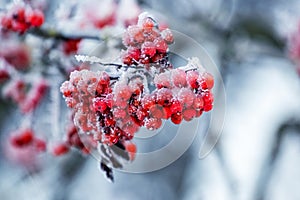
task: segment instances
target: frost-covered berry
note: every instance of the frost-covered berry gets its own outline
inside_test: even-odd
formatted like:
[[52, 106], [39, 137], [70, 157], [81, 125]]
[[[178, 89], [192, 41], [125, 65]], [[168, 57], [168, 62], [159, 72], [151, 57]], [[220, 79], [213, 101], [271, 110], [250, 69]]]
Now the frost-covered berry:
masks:
[[171, 90], [167, 88], [162, 88], [157, 91], [156, 99], [157, 103], [163, 106], [168, 106], [172, 103], [171, 102], [173, 95]]
[[93, 99], [93, 106], [95, 110], [95, 111], [104, 112], [106, 110], [107, 106], [105, 98], [101, 97], [97, 97]]
[[186, 107], [188, 107], [192, 106], [192, 105], [194, 101], [195, 95], [190, 89], [186, 88], [181, 88], [179, 92], [178, 93], [178, 99], [182, 104], [183, 105]]
[[180, 124], [181, 123], [183, 118], [181, 113], [174, 113], [176, 114], [172, 114], [171, 117], [171, 121], [175, 124]]
[[154, 130], [160, 128], [162, 124], [162, 120], [157, 118], [150, 118], [146, 120], [145, 123], [146, 128], [150, 130]]
[[166, 71], [166, 72], [156, 75], [154, 79], [155, 86], [159, 89], [162, 88], [171, 88], [171, 75], [169, 71]]
[[41, 26], [44, 22], [44, 14], [39, 10], [34, 10], [30, 12], [26, 17], [28, 22], [30, 22], [31, 25], [35, 27], [37, 27]]
[[154, 45], [157, 51], [161, 53], [166, 53], [168, 49], [168, 46], [164, 39], [160, 38], [156, 38], [153, 43], [154, 43]]
[[189, 121], [193, 118], [194, 118], [196, 114], [196, 110], [192, 108], [191, 108], [184, 110], [182, 114], [185, 121]]
[[195, 89], [199, 88], [198, 78], [199, 76], [199, 72], [195, 71], [188, 71], [187, 74], [186, 79], [188, 83], [191, 88]]
[[183, 108], [182, 103], [177, 99], [172, 99], [171, 102], [170, 109], [173, 114], [180, 113], [182, 112]]
[[142, 54], [143, 54], [150, 57], [150, 58], [154, 56], [156, 52], [156, 47], [155, 43], [150, 42], [146, 42], [142, 44], [141, 50]]
[[212, 89], [214, 85], [214, 80], [213, 76], [209, 73], [205, 72], [200, 78], [200, 82], [199, 80], [202, 89]]
[[63, 143], [59, 143], [55, 144], [52, 146], [52, 150], [51, 151], [54, 156], [60, 156], [64, 155], [69, 152], [70, 148], [64, 141]]
[[161, 32], [162, 37], [167, 43], [168, 44], [172, 44], [174, 42], [174, 38], [172, 33], [170, 29], [167, 28], [165, 29]]
[[173, 83], [176, 87], [185, 87], [187, 83], [186, 78], [186, 74], [184, 70], [180, 69], [176, 69], [172, 70], [172, 71], [171, 75]]

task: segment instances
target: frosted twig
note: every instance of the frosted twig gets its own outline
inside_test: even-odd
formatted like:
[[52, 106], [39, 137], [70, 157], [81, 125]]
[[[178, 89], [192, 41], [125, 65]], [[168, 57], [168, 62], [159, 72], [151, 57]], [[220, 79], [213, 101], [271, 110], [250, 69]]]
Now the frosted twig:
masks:
[[89, 62], [90, 64], [97, 63], [104, 66], [115, 66], [119, 68], [123, 67], [123, 65], [122, 64], [112, 63], [107, 63], [103, 62], [103, 60], [102, 59], [95, 56], [78, 55], [77, 55], [75, 55], [76, 60], [79, 62]]

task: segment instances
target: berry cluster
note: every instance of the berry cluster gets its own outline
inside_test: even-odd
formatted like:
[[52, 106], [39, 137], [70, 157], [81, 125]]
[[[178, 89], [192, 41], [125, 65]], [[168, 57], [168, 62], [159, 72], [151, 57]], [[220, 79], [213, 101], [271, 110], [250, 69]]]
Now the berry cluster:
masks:
[[12, 79], [5, 87], [3, 92], [5, 97], [12, 99], [14, 102], [18, 104], [20, 108], [23, 113], [29, 113], [36, 109], [39, 104], [44, 96], [45, 96], [48, 86], [48, 85], [44, 79], [41, 79], [36, 82], [32, 83], [30, 90], [28, 91], [27, 92], [28, 86], [23, 80], [19, 79], [15, 79], [17, 80]]
[[34, 134], [33, 130], [26, 128], [24, 129], [20, 129], [11, 134], [10, 141], [11, 145], [12, 145], [18, 148], [22, 148], [24, 147], [31, 146], [37, 150], [38, 152], [42, 152], [46, 151], [46, 143], [43, 139], [37, 138]]
[[[160, 128], [162, 124], [162, 120], [171, 118], [171, 121], [175, 124], [180, 124], [182, 120], [190, 121], [195, 117], [199, 117], [203, 111], [211, 111], [213, 104], [213, 96], [211, 90], [214, 84], [214, 80], [211, 74], [207, 73], [203, 67], [199, 64], [197, 59], [192, 59], [183, 69], [171, 69], [159, 74], [155, 76], [154, 81], [156, 88], [152, 93], [145, 93], [144, 88], [149, 86], [143, 84], [143, 78], [138, 76], [130, 79], [129, 83], [127, 85], [123, 80], [116, 83], [113, 91], [116, 102], [113, 114], [115, 119], [118, 119], [118, 123], [121, 123], [122, 129], [127, 131], [132, 135], [137, 131], [139, 126], [144, 126], [150, 130], [154, 130]], [[191, 70], [184, 70], [184, 68], [190, 69], [191, 65], [196, 66]]]
[[89, 19], [88, 22], [90, 22], [95, 28], [100, 29], [111, 26], [115, 26], [116, 24], [125, 26], [126, 27], [137, 22], [138, 16], [140, 13], [140, 9], [136, 1], [137, 0], [122, 0], [118, 1], [110, 0], [102, 0], [100, 4], [95, 4], [94, 0], [91, 2], [87, 1], [84, 10], [80, 11], [85, 15], [83, 24], [87, 23], [87, 18]]
[[6, 144], [5, 153], [8, 159], [18, 164], [22, 164], [24, 166], [29, 168], [30, 169], [35, 169], [37, 166], [37, 159], [40, 154], [41, 153], [45, 152], [47, 148], [47, 144], [45, 140], [36, 136], [33, 130], [29, 128], [21, 128], [10, 134], [8, 143]]
[[[111, 81], [109, 75], [105, 72], [94, 72], [86, 70], [71, 72], [70, 81], [66, 81], [61, 87], [61, 90], [69, 107], [74, 109], [75, 114], [74, 116], [75, 124], [83, 132], [89, 132], [94, 134], [94, 139], [103, 143], [114, 144], [119, 141], [130, 140], [139, 129], [139, 127], [144, 126], [150, 130], [159, 129], [162, 124], [162, 120], [171, 118], [171, 121], [175, 124], [179, 124], [183, 120], [190, 121], [195, 117], [199, 117], [203, 111], [211, 111], [213, 103], [213, 96], [211, 92], [214, 82], [212, 75], [204, 71], [200, 64], [192, 70], [176, 69], [167, 70], [163, 73], [156, 75], [154, 82], [157, 89], [146, 95], [144, 88], [148, 87], [144, 82], [143, 76], [139, 76], [131, 77], [130, 80], [120, 78], [118, 82]], [[190, 68], [191, 62], [194, 66], [197, 61], [191, 60], [185, 68]]]
[[62, 45], [63, 51], [66, 55], [71, 55], [69, 54], [76, 53], [78, 50], [80, 41], [82, 40], [80, 39], [68, 39], [70, 40], [63, 41]]
[[152, 63], [156, 63], [160, 61], [167, 56], [168, 46], [169, 44], [173, 43], [173, 36], [171, 32], [168, 28], [164, 29], [160, 29], [157, 24], [151, 17], [145, 17], [141, 16], [138, 23], [139, 24], [135, 25], [129, 26], [123, 36], [123, 43], [127, 49], [122, 54], [122, 60], [124, 64], [129, 65], [135, 65]]
[[44, 22], [44, 15], [41, 11], [37, 9], [33, 9], [30, 7], [23, 5], [12, 5], [14, 6], [10, 8], [6, 14], [2, 16], [0, 20], [2, 28], [5, 30], [9, 30], [20, 33], [22, 34], [30, 28], [33, 27], [40, 27]]
[[[61, 90], [69, 107], [74, 109], [74, 122], [81, 132], [88, 133], [86, 132], [93, 133], [94, 139], [103, 143], [114, 144], [120, 140], [127, 140], [132, 139], [133, 135], [136, 130], [134, 130], [129, 122], [130, 118], [125, 118], [126, 114], [127, 114], [125, 110], [119, 110], [120, 106], [127, 107], [127, 101], [131, 95], [129, 90], [127, 90], [121, 87], [116, 87], [117, 95], [113, 95], [111, 85], [110, 87], [111, 81], [109, 75], [105, 72], [95, 72], [84, 70], [71, 72], [70, 80], [63, 83]], [[137, 129], [139, 127], [133, 126]]]
[[[123, 43], [128, 49], [122, 53], [121, 59], [124, 65], [113, 64], [105, 64], [101, 63], [106, 70], [93, 72], [89, 70], [74, 71], [70, 75], [70, 80], [63, 83], [60, 89], [65, 99], [67, 106], [73, 109], [74, 115], [74, 123], [80, 132], [92, 135], [95, 141], [109, 145], [118, 144], [123, 146], [124, 150], [128, 152], [131, 160], [133, 159], [137, 148], [130, 141], [142, 125], [151, 131], [160, 128], [164, 120], [170, 119], [174, 124], [180, 124], [183, 120], [188, 121], [201, 116], [202, 112], [207, 112], [211, 110], [213, 106], [213, 97], [212, 90], [214, 83], [214, 79], [212, 75], [206, 71], [197, 58], [188, 59], [187, 65], [175, 69], [169, 61], [168, 54], [168, 44], [173, 43], [173, 35], [169, 29], [160, 29], [154, 20], [148, 16], [142, 14], [137, 25], [129, 26], [123, 38]], [[156, 67], [150, 71], [147, 65]], [[91, 56], [91, 61], [96, 62]], [[114, 66], [117, 70], [111, 70]]]

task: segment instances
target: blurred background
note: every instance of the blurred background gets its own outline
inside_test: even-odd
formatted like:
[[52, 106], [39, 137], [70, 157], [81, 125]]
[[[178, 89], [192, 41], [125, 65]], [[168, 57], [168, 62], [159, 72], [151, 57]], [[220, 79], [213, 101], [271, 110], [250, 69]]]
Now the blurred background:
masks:
[[[17, 72], [37, 84], [42, 76], [50, 82], [48, 91], [34, 113], [26, 116], [20, 112], [18, 106], [4, 95], [8, 83], [1, 83], [2, 96], [0, 107], [0, 132], [1, 136], [0, 169], [0, 200], [21, 199], [54, 200], [101, 199], [136, 200], [143, 199], [218, 200], [281, 200], [285, 199], [296, 200], [300, 199], [299, 187], [300, 183], [300, 126], [300, 93], [298, 60], [300, 56], [300, 38], [299, 29], [300, 13], [300, 1], [294, 0], [285, 1], [281, 0], [213, 0], [205, 2], [194, 0], [162, 1], [158, 0], [120, 1], [101, 1], [91, 0], [82, 2], [78, 0], [50, 1], [29, 0], [25, 2], [35, 8], [43, 10], [45, 14], [45, 21], [40, 32], [35, 28], [21, 35], [8, 36], [3, 32], [0, 38], [0, 59], [11, 46], [22, 43], [30, 49], [30, 70]], [[203, 137], [197, 137], [182, 157], [170, 165], [158, 171], [139, 174], [126, 173], [115, 170], [115, 183], [109, 183], [98, 169], [98, 164], [92, 156], [84, 156], [77, 151], [72, 151], [68, 154], [60, 157], [55, 157], [47, 152], [28, 157], [34, 158], [34, 170], [25, 164], [32, 161], [18, 162], [28, 155], [19, 150], [10, 150], [7, 146], [7, 138], [11, 132], [30, 123], [39, 137], [53, 141], [61, 139], [66, 129], [65, 125], [69, 114], [59, 91], [60, 84], [67, 79], [60, 71], [68, 72], [74, 70], [75, 62], [73, 58], [74, 52], [68, 50], [62, 42], [54, 42], [66, 37], [73, 39], [83, 38], [77, 51], [82, 54], [88, 54], [98, 43], [98, 37], [108, 37], [123, 30], [121, 23], [127, 24], [122, 19], [136, 16], [140, 11], [146, 11], [165, 20], [170, 28], [185, 34], [197, 41], [208, 53], [217, 66], [222, 77], [226, 93], [224, 126], [218, 143], [208, 155], [201, 160], [198, 156]], [[106, 16], [113, 12], [117, 12], [119, 23], [104, 29], [101, 24], [94, 27], [88, 24], [96, 18]], [[5, 13], [10, 1], [0, 0], [0, 12]], [[11, 51], [12, 60], [18, 59], [19, 54]], [[111, 6], [111, 2], [122, 5], [122, 7]], [[218, 88], [214, 89], [216, 100], [218, 97]], [[163, 132], [170, 132], [173, 130], [164, 128]], [[69, 49], [73, 50], [75, 45], [68, 45]], [[210, 123], [205, 117], [203, 123]], [[221, 125], [212, 123], [212, 127]], [[14, 2], [21, 5], [21, 1]]]

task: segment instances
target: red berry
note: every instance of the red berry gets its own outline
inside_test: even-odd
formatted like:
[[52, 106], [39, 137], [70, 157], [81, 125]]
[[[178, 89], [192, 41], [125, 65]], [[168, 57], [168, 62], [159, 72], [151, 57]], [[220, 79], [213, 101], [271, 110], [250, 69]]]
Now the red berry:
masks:
[[24, 146], [28, 145], [33, 141], [34, 137], [32, 130], [28, 129], [24, 129], [26, 130], [22, 130], [17, 134], [18, 135], [12, 136], [11, 141], [13, 145], [18, 146]]
[[114, 135], [109, 135], [108, 137], [110, 145], [111, 144], [112, 146], [112, 144], [116, 144], [117, 143], [119, 139], [118, 136]]
[[139, 78], [134, 78], [136, 79], [130, 80], [129, 84], [128, 84], [133, 94], [137, 96], [141, 94], [144, 88], [143, 81], [143, 80]]
[[63, 42], [63, 52], [67, 55], [74, 53], [76, 53], [78, 50], [80, 41], [82, 40], [80, 39], [69, 39], [71, 40], [67, 40]]
[[196, 110], [192, 108], [188, 109], [183, 111], [183, 116], [184, 120], [189, 121], [193, 119], [196, 115]]
[[206, 93], [202, 94], [202, 97], [204, 101], [204, 108], [203, 108], [206, 112], [211, 110], [213, 107], [213, 99], [214, 101], [213, 96], [214, 95], [210, 92], [204, 92]]
[[205, 104], [204, 107], [204, 111], [208, 112], [208, 111], [212, 110], [213, 106], [212, 104]]
[[204, 102], [201, 95], [196, 95], [195, 99], [194, 100], [193, 107], [196, 109], [202, 109], [204, 104]]
[[101, 72], [100, 75], [99, 85], [100, 84], [105, 85], [109, 85], [110, 81], [110, 79], [109, 75], [105, 72]]
[[157, 38], [154, 40], [154, 44], [157, 51], [161, 53], [166, 53], [168, 49], [168, 46], [166, 42], [161, 38]]
[[204, 73], [201, 78], [200, 84], [201, 82], [201, 88], [204, 89], [212, 89], [214, 85], [214, 80], [213, 76], [209, 73]]
[[128, 103], [128, 101], [126, 101], [123, 99], [117, 99], [113, 101], [113, 106], [117, 107], [121, 109], [125, 109], [127, 107]]
[[106, 103], [105, 98], [101, 97], [97, 97], [93, 99], [93, 106], [95, 111], [103, 112], [105, 111], [107, 107]]
[[119, 119], [124, 119], [127, 115], [126, 111], [124, 109], [114, 108], [113, 113], [114, 118]]
[[181, 102], [180, 101], [176, 99], [172, 99], [170, 109], [173, 114], [174, 114], [182, 112], [183, 107], [182, 106]]
[[167, 28], [165, 29], [161, 32], [162, 38], [168, 43], [166, 44], [170, 44], [174, 42], [174, 38], [172, 33], [170, 29]]
[[129, 154], [130, 160], [134, 160], [137, 149], [135, 144], [131, 142], [126, 142], [124, 145], [126, 150]]
[[159, 118], [157, 119], [165, 118], [165, 116], [164, 118], [165, 114], [162, 106], [155, 104], [157, 105], [153, 105], [149, 110], [150, 115], [154, 118]]
[[133, 26], [129, 26], [127, 29], [127, 34], [124, 34], [123, 41], [126, 47], [127, 46], [133, 46], [137, 44], [141, 44], [144, 40], [144, 38], [143, 29], [140, 27], [135, 25]]
[[128, 55], [127, 53], [127, 55], [132, 59], [136, 61], [138, 61], [140, 58], [141, 53], [140, 49], [133, 47], [129, 47], [127, 50]]
[[156, 99], [157, 103], [163, 106], [169, 106], [171, 104], [171, 100], [173, 96], [172, 91], [170, 89], [164, 88], [162, 88], [157, 91]]
[[195, 96], [195, 95], [190, 89], [186, 88], [181, 88], [179, 92], [178, 93], [178, 100], [184, 105], [186, 106], [184, 107], [189, 107], [193, 104]]
[[146, 120], [145, 123], [146, 128], [150, 130], [154, 130], [160, 128], [162, 124], [162, 120], [157, 118], [150, 118]]
[[46, 143], [47, 142], [41, 139], [35, 138], [34, 141], [34, 145], [37, 150], [41, 152], [47, 151], [46, 150], [46, 145], [47, 147]]
[[164, 113], [163, 119], [169, 119], [173, 113], [171, 111], [170, 107], [163, 107]]
[[145, 98], [143, 98], [141, 103], [142, 103], [143, 108], [146, 110], [150, 109], [150, 107], [151, 107], [155, 104], [156, 98], [156, 94], [152, 93], [153, 94], [148, 94], [143, 97]]
[[7, 69], [0, 69], [0, 84], [4, 82], [10, 78], [10, 75]]
[[35, 10], [33, 11], [28, 15], [27, 20], [28, 21], [30, 22], [32, 26], [38, 27], [42, 25], [44, 22], [44, 14], [39, 10]]
[[28, 25], [22, 22], [14, 21], [12, 21], [12, 30], [16, 32], [18, 32], [22, 34], [29, 28]]
[[201, 110], [196, 110], [196, 117], [200, 117], [202, 115], [203, 111]]
[[160, 54], [156, 53], [151, 59], [151, 62], [155, 63], [153, 62], [158, 62], [164, 58], [165, 56], [165, 54], [158, 53]]
[[171, 80], [170, 73], [171, 72], [167, 71], [166, 72], [156, 75], [154, 79], [155, 86], [159, 89], [164, 87], [167, 88], [171, 88]]
[[132, 59], [127, 53], [123, 53], [125, 54], [122, 54], [122, 62], [126, 65], [132, 65], [133, 63]]
[[187, 82], [186, 81], [186, 74], [184, 70], [180, 69], [175, 69], [173, 70], [172, 71], [172, 76], [171, 74], [173, 83], [176, 87], [185, 87]]
[[12, 27], [12, 19], [10, 17], [6, 16], [2, 16], [1, 21], [1, 26], [5, 29], [11, 29]]
[[138, 119], [138, 120], [143, 121], [145, 118], [146, 116], [147, 118], [148, 114], [146, 110], [147, 109], [139, 108], [136, 113], [136, 115]]
[[199, 74], [197, 71], [188, 71], [187, 74], [187, 81], [190, 87], [194, 89], [195, 89], [199, 88], [199, 84], [197, 80], [198, 80]]
[[210, 92], [204, 92], [206, 93], [202, 93], [202, 96], [204, 103], [212, 103], [214, 99], [213, 96], [214, 95]]
[[142, 54], [144, 54], [150, 57], [153, 57], [155, 55], [156, 51], [156, 47], [154, 43], [150, 42], [146, 42], [142, 44], [141, 50]]
[[175, 124], [180, 124], [183, 118], [181, 113], [174, 113], [176, 114], [172, 114], [171, 119], [171, 121]]
[[148, 29], [152, 29], [154, 26], [155, 25], [152, 19], [150, 18], [145, 18], [142, 23], [143, 28]]
[[115, 13], [116, 12], [112, 12], [111, 14], [103, 18], [101, 18], [93, 19], [94, 26], [100, 29], [101, 29], [107, 26], [112, 25], [114, 24], [116, 20]]
[[132, 136], [133, 137], [136, 132], [137, 132], [139, 127], [138, 126], [137, 124], [133, 123], [127, 123], [126, 125], [122, 127], [122, 130], [126, 133]]
[[60, 144], [55, 144], [52, 148], [52, 154], [55, 156], [60, 156], [65, 154], [69, 152], [70, 148], [69, 147], [66, 143], [58, 143]]
[[118, 99], [122, 99], [123, 101], [127, 101], [131, 96], [132, 94], [130, 89], [128, 85], [126, 84], [118, 83], [120, 84], [116, 84], [114, 90], [115, 94], [115, 98]]

